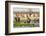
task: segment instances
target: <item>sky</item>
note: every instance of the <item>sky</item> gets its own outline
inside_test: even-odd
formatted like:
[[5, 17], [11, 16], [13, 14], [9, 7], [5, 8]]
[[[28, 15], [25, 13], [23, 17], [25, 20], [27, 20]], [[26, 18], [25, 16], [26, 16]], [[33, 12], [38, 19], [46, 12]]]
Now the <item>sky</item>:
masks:
[[19, 8], [13, 8], [13, 11], [18, 12], [24, 12], [22, 11], [27, 12], [31, 11], [34, 12], [39, 12], [41, 10], [38, 8], [21, 8], [17, 7]]

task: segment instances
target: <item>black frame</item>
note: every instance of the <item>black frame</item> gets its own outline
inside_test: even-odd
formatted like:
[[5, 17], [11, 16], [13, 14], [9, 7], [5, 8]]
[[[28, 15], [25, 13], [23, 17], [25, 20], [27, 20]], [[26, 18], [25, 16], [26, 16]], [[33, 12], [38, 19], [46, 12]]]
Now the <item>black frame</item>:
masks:
[[[41, 3], [33, 2], [27, 2], [17, 1], [5, 1], [5, 35], [11, 35], [22, 34], [27, 34], [38, 33], [44, 33], [45, 31], [45, 3]], [[41, 31], [29, 32], [17, 33], [9, 33], [8, 30], [8, 4], [9, 2], [12, 3], [21, 3], [32, 4], [42, 4], [43, 6], [43, 31]]]

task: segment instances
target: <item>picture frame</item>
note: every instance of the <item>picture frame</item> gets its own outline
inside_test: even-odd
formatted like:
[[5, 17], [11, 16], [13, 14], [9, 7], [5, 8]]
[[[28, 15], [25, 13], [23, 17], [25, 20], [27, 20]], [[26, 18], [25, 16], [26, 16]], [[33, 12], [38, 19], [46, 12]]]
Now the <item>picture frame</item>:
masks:
[[[10, 35], [23, 34], [27, 34], [40, 33], [44, 33], [45, 31], [45, 3], [42, 3], [38, 2], [40, 3], [36, 2], [28, 2], [16, 1], [5, 1], [5, 35]], [[30, 18], [29, 19], [29, 17], [30, 17]], [[15, 18], [15, 19], [14, 20], [14, 18]], [[17, 18], [18, 18], [18, 19], [17, 20]]]

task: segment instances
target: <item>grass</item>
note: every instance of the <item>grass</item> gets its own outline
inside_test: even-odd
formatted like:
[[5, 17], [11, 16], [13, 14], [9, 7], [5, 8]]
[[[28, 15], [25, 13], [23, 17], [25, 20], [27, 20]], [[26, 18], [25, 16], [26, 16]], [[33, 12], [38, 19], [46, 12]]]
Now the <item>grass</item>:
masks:
[[34, 27], [34, 24], [27, 23], [17, 22], [16, 21], [14, 18], [14, 25], [12, 26], [17, 27]]
[[20, 22], [14, 22], [14, 27], [34, 27], [34, 24], [24, 23], [21, 24]]

